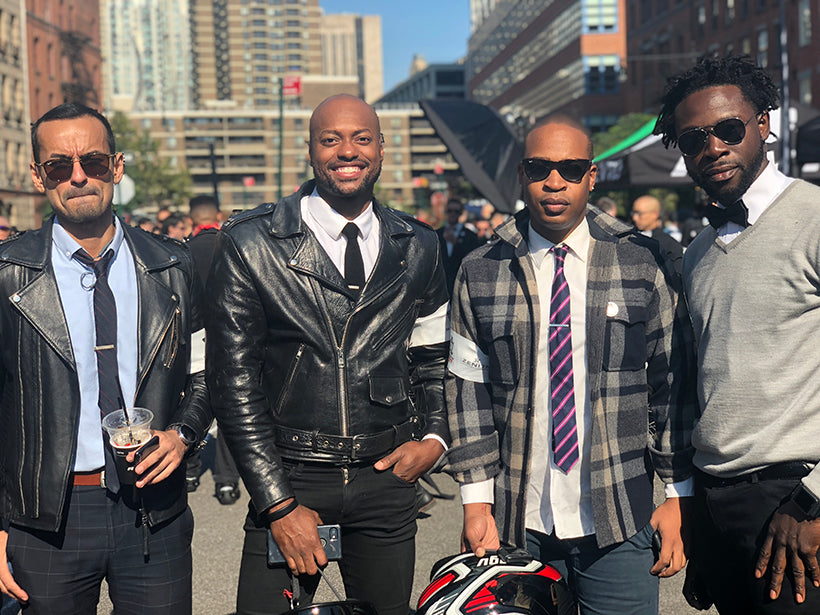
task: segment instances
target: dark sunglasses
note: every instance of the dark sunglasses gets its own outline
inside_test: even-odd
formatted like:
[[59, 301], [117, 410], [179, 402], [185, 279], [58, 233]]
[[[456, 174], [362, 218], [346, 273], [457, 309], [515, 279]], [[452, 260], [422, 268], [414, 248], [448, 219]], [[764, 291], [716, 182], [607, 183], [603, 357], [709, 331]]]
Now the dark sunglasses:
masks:
[[575, 183], [579, 183], [591, 167], [593, 161], [585, 159], [572, 159], [557, 161], [551, 161], [538, 158], [522, 159], [522, 168], [527, 178], [531, 181], [542, 181], [548, 178], [553, 170], [557, 170], [563, 179], [569, 182]]
[[758, 116], [753, 116], [745, 122], [738, 118], [731, 118], [723, 120], [711, 127], [700, 127], [687, 130], [679, 135], [677, 141], [678, 148], [684, 156], [693, 157], [701, 153], [705, 147], [709, 134], [713, 135], [728, 145], [736, 145], [743, 141], [746, 133], [746, 125]]
[[74, 162], [78, 160], [86, 176], [92, 179], [99, 179], [105, 177], [111, 171], [110, 166], [110, 160], [117, 154], [91, 153], [76, 158], [68, 159], [51, 159], [41, 163], [35, 163], [35, 165], [42, 168], [47, 178], [52, 181], [57, 182], [63, 182], [69, 180], [73, 172], [74, 166]]

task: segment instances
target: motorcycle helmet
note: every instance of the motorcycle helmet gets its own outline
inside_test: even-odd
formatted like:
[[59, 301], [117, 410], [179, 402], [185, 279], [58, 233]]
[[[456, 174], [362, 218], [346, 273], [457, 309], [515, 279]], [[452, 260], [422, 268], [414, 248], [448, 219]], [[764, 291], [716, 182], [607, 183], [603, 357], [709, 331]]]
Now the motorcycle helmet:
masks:
[[524, 550], [500, 550], [496, 552], [488, 552], [480, 558], [471, 553], [465, 553], [440, 560], [433, 566], [430, 583], [420, 596], [416, 615], [499, 615], [508, 614], [561, 615], [574, 612], [574, 602], [569, 591], [560, 574], [553, 568], [535, 560]]
[[298, 607], [287, 612], [285, 615], [379, 615], [371, 603], [362, 601], [350, 599], [333, 602], [329, 602]]

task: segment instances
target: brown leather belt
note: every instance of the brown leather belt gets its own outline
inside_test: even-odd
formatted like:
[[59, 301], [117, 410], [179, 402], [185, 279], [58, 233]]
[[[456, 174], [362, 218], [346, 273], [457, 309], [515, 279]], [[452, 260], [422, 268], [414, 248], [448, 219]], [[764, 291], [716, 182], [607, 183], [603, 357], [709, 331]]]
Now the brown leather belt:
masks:
[[341, 436], [303, 430], [281, 426], [275, 426], [274, 437], [277, 447], [298, 451], [308, 451], [319, 453], [329, 454], [354, 460], [371, 459], [382, 456], [401, 444], [412, 439], [418, 426], [418, 420], [415, 416], [406, 422], [399, 425], [395, 425], [390, 429], [371, 434], [363, 434], [352, 436]]
[[78, 486], [95, 486], [100, 487], [104, 486], [103, 470], [95, 470], [97, 471], [85, 472], [73, 472], [73, 485]]

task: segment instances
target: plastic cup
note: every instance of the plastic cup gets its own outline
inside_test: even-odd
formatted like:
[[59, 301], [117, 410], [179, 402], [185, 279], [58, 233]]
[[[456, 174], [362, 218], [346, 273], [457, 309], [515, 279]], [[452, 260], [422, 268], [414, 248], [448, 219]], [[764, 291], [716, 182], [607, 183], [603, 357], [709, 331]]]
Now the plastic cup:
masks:
[[134, 469], [135, 464], [129, 464], [126, 458], [129, 453], [139, 448], [151, 438], [150, 426], [154, 415], [150, 410], [143, 408], [129, 408], [127, 412], [128, 422], [124, 410], [117, 410], [109, 413], [103, 419], [102, 424], [109, 436], [109, 442], [113, 449], [116, 468], [120, 484], [133, 484], [137, 481]]

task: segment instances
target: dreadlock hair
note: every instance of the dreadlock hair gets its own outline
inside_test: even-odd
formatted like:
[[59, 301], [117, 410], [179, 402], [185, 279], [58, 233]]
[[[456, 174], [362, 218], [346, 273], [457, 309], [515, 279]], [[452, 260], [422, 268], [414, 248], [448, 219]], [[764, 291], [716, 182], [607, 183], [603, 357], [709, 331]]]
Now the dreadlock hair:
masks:
[[682, 73], [669, 78], [661, 102], [662, 106], [652, 134], [661, 134], [664, 147], [677, 144], [676, 119], [675, 112], [678, 105], [690, 94], [709, 87], [725, 85], [733, 85], [740, 89], [744, 98], [754, 107], [756, 115], [779, 108], [780, 101], [779, 90], [765, 70], [760, 67], [747, 55], [731, 55], [724, 57], [703, 55], [697, 61], [695, 66]]

